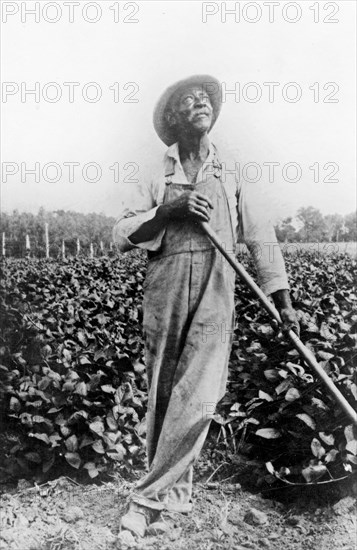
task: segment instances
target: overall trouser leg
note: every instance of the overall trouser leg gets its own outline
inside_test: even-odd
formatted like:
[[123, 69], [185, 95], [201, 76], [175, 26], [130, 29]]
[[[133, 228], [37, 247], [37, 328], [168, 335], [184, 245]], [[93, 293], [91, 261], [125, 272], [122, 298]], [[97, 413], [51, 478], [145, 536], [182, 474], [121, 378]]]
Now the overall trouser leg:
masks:
[[[224, 393], [233, 328], [234, 305], [233, 298], [234, 278], [228, 265], [223, 263], [216, 250], [175, 255], [164, 258], [156, 268], [156, 280], [161, 282], [146, 293], [144, 304], [144, 326], [147, 343], [147, 363], [150, 387], [147, 420], [147, 440], [150, 471], [137, 485], [136, 493], [141, 503], [160, 508], [160, 503], [173, 501], [176, 492], [178, 503], [171, 502], [171, 508], [184, 511], [189, 510], [190, 488], [174, 489], [176, 482], [185, 475], [199, 454], [207, 434], [212, 414], [217, 403]], [[160, 308], [161, 296], [165, 296], [168, 307]]]

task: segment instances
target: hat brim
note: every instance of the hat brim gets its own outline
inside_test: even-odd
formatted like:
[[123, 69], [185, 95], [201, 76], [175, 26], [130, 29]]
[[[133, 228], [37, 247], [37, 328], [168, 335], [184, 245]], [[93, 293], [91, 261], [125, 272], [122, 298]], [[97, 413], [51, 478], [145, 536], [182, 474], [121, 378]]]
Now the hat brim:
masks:
[[159, 137], [168, 147], [177, 141], [177, 137], [173, 128], [169, 126], [166, 115], [171, 101], [173, 97], [180, 89], [184, 90], [185, 88], [195, 86], [202, 87], [204, 91], [208, 94], [213, 109], [211, 126], [208, 131], [211, 130], [216, 121], [222, 106], [222, 96], [220, 82], [215, 78], [209, 75], [195, 75], [179, 81], [167, 88], [160, 98], [155, 107], [153, 119], [154, 127]]

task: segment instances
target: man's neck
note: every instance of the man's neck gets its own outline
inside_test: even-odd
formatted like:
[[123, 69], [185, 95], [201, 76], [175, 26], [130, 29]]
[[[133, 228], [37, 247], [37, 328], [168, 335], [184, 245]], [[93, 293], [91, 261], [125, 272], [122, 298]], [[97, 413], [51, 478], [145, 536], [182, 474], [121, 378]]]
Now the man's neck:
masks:
[[209, 139], [207, 133], [197, 136], [188, 136], [182, 137], [179, 141], [179, 154], [181, 162], [182, 163], [187, 160], [192, 162], [194, 161], [204, 163], [209, 153], [210, 144]]

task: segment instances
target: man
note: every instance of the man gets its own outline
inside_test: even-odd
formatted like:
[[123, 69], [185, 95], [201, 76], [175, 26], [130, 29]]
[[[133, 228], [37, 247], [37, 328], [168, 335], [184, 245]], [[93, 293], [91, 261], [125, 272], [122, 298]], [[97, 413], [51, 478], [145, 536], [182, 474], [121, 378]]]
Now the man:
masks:
[[154, 126], [159, 136], [169, 148], [165, 156], [161, 174], [151, 179], [140, 181], [114, 227], [113, 235], [121, 250], [126, 251], [136, 246], [148, 250], [149, 261], [144, 285], [143, 322], [149, 391], [147, 419], [147, 448], [149, 471], [137, 484], [128, 511], [122, 518], [121, 527], [143, 537], [148, 524], [159, 521], [162, 510], [189, 512], [192, 506], [192, 466], [203, 445], [211, 419], [207, 413], [224, 395], [234, 323], [234, 297], [235, 273], [204, 233], [200, 225], [201, 220], [209, 223], [228, 251], [234, 252], [238, 229], [241, 231], [254, 258], [263, 292], [272, 297], [284, 323], [284, 329], [299, 328], [291, 305], [284, 263], [278, 246], [272, 247], [277, 242], [273, 227], [263, 216], [267, 206], [254, 191], [254, 184], [246, 185], [237, 183], [232, 166], [228, 167], [226, 159], [221, 158], [208, 136], [219, 114], [222, 101], [220, 83], [213, 77], [202, 75], [185, 79], [168, 88], [159, 100], [154, 113]]

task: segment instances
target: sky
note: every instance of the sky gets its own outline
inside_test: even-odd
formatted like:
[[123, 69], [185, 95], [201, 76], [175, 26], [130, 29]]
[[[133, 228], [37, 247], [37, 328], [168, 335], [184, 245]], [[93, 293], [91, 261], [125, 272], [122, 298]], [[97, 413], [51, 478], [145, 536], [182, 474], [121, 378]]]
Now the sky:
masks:
[[269, 186], [269, 207], [276, 218], [293, 215], [300, 206], [312, 205], [324, 213], [350, 213], [356, 208], [355, 139], [355, 37], [356, 3], [351, 0], [331, 2], [305, 0], [298, 2], [234, 2], [166, 1], [121, 2], [103, 1], [39, 2], [37, 15], [28, 12], [35, 9], [35, 2], [2, 2], [2, 114], [1, 158], [2, 168], [1, 202], [3, 211], [17, 210], [35, 212], [42, 206], [49, 211], [61, 209], [117, 215], [124, 196], [138, 178], [148, 178], [167, 149], [156, 134], [152, 122], [153, 110], [160, 95], [172, 83], [193, 74], [211, 74], [221, 82], [224, 99], [221, 114], [209, 137], [219, 149], [223, 163], [226, 151], [234, 151], [239, 176]]

